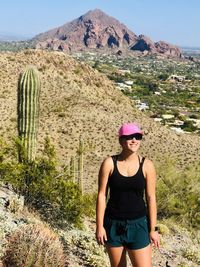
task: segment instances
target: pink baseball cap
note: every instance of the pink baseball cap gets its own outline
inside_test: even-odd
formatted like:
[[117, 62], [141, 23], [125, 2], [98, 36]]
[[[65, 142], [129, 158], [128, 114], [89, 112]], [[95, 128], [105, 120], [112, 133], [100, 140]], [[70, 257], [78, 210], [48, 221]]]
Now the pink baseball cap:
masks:
[[139, 127], [136, 123], [127, 123], [123, 124], [120, 128], [118, 134], [119, 132], [119, 137], [124, 136], [130, 135], [134, 134], [139, 133], [143, 135], [143, 133]]

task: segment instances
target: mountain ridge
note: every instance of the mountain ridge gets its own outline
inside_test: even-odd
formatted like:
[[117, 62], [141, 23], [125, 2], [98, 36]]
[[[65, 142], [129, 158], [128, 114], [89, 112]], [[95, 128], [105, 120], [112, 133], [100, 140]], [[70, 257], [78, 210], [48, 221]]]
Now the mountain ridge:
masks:
[[120, 50], [130, 51], [134, 50], [143, 52], [145, 51], [153, 53], [156, 53], [168, 56], [181, 57], [181, 50], [174, 45], [161, 41], [154, 43], [149, 37], [142, 35], [137, 36], [136, 34], [127, 28], [127, 26], [116, 19], [108, 15], [99, 9], [90, 10], [90, 11], [71, 21], [66, 23], [61, 26], [37, 35], [32, 39], [36, 44], [36, 48], [43, 49], [59, 50], [68, 52], [89, 50], [90, 49], [105, 50], [108, 52]]

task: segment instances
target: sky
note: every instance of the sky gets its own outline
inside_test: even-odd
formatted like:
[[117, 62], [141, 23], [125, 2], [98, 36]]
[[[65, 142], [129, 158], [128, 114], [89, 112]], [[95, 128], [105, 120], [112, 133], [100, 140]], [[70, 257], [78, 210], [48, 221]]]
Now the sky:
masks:
[[124, 24], [137, 35], [142, 34], [149, 36], [154, 42], [162, 40], [180, 46], [200, 47], [200, 0], [71, 0], [2, 0], [0, 4], [0, 34], [17, 35], [23, 37], [32, 37], [38, 34], [62, 25], [84, 14], [88, 11], [98, 8], [107, 14], [117, 19]]

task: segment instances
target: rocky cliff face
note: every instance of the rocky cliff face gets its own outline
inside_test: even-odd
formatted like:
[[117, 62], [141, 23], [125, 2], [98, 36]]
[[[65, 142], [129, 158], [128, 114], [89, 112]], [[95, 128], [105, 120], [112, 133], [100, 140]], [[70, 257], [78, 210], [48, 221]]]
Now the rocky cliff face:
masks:
[[158, 41], [160, 42], [156, 42], [155, 45], [157, 52], [162, 54], [174, 56], [181, 57], [181, 52], [179, 48], [175, 46], [170, 44], [163, 41]]
[[139, 35], [135, 44], [129, 49], [134, 50], [135, 50], [143, 52], [146, 51], [148, 52], [162, 54], [168, 56], [177, 57], [181, 57], [181, 50], [177, 47], [166, 42], [162, 41], [157, 42], [155, 43], [148, 37], [144, 35]]
[[155, 52], [156, 52], [156, 48], [154, 42], [148, 37], [144, 35], [139, 35], [136, 42], [135, 43], [130, 49], [133, 50], [138, 50], [142, 52], [146, 51]]
[[62, 50], [74, 51], [93, 48], [128, 48], [130, 44], [137, 40], [137, 36], [132, 32], [124, 25], [117, 20], [107, 15], [100, 10], [96, 9], [88, 12], [86, 14], [58, 28], [39, 35], [34, 38], [38, 41], [37, 48], [50, 48]]
[[149, 38], [143, 35], [138, 36], [127, 28], [126, 26], [114, 18], [107, 15], [99, 9], [95, 9], [76, 19], [57, 28], [38, 35], [32, 40], [36, 42], [36, 48], [41, 49], [49, 49], [65, 51], [80, 51], [92, 49], [112, 50], [135, 50], [143, 52], [145, 51], [173, 56], [180, 57], [181, 53], [180, 49], [174, 46], [164, 42], [159, 42], [155, 43]]

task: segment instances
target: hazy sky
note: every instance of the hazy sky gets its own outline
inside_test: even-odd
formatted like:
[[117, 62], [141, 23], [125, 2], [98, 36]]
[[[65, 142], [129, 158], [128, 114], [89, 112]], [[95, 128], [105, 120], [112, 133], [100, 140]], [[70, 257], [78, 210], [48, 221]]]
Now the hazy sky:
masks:
[[0, 4], [0, 33], [33, 37], [32, 36], [48, 30], [62, 25], [84, 14], [88, 11], [96, 8], [100, 9], [109, 15], [114, 17], [124, 24], [136, 34], [143, 34], [149, 36], [154, 41], [163, 40], [177, 45], [186, 46], [193, 46], [200, 47], [200, 0], [114, 0], [29, 0], [2, 0]]

